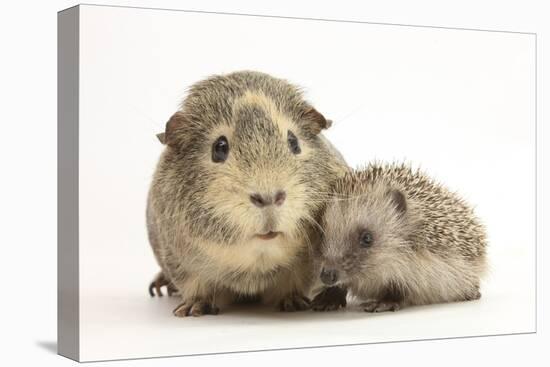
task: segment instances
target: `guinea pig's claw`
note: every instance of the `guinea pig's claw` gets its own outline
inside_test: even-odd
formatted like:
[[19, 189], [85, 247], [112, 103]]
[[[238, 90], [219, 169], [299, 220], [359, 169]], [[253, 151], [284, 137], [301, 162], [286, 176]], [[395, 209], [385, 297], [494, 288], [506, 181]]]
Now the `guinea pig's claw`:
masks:
[[207, 302], [201, 301], [194, 301], [189, 302], [184, 302], [175, 308], [173, 312], [174, 316], [179, 317], [195, 316], [196, 317], [209, 314], [211, 315], [215, 315], [219, 313], [219, 308], [213, 304]]
[[151, 297], [157, 296], [162, 297], [163, 295], [161, 288], [166, 285], [168, 296], [172, 296], [172, 294], [177, 293], [177, 289], [173, 285], [164, 275], [161, 271], [150, 284], [148, 288], [149, 293]]

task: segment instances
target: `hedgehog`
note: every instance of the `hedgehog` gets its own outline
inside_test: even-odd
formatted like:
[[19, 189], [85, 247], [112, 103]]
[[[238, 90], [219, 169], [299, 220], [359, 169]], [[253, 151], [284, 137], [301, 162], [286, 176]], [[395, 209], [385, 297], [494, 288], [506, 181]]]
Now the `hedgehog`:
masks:
[[486, 250], [487, 244], [485, 227], [475, 215], [473, 209], [458, 195], [437, 182], [418, 169], [414, 170], [408, 165], [396, 163], [371, 163], [365, 169], [351, 170], [335, 182], [321, 223], [324, 231], [318, 259], [320, 271], [319, 276], [325, 288], [313, 299], [312, 308], [317, 311], [327, 311], [345, 307], [348, 293], [358, 299], [362, 308], [368, 312], [396, 311], [405, 306], [473, 300], [481, 298], [480, 281], [487, 272]]
[[169, 294], [178, 294], [182, 301], [173, 312], [178, 317], [218, 314], [220, 306], [246, 299], [254, 299], [286, 311], [300, 311], [308, 308], [310, 287], [316, 275], [313, 269], [313, 253], [320, 240], [320, 227], [318, 223], [326, 194], [332, 182], [348, 170], [342, 156], [320, 132], [330, 126], [330, 121], [305, 100], [301, 89], [287, 81], [260, 72], [241, 71], [223, 75], [214, 75], [191, 86], [182, 106], [167, 122], [165, 132], [157, 136], [166, 146], [159, 160], [149, 191], [146, 214], [149, 239], [161, 271], [149, 288], [150, 295], [159, 294], [162, 286], [166, 286]]

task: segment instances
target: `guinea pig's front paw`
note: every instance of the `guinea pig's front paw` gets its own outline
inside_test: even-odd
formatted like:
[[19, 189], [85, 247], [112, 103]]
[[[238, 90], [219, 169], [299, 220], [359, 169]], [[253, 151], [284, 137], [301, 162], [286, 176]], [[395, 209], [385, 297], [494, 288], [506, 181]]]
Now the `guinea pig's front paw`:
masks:
[[394, 311], [398, 311], [400, 308], [400, 303], [395, 301], [375, 300], [370, 300], [361, 304], [365, 312], [377, 312]]
[[301, 311], [306, 310], [310, 308], [310, 300], [306, 297], [299, 294], [292, 294], [282, 299], [279, 304], [279, 310], [284, 312], [288, 312]]
[[347, 291], [340, 287], [328, 287], [318, 294], [313, 300], [311, 304], [311, 308], [315, 311], [332, 311], [342, 308], [346, 307], [346, 297]]
[[218, 314], [219, 308], [213, 304], [205, 301], [196, 300], [194, 301], [186, 301], [177, 306], [173, 311], [174, 316], [180, 317], [193, 316], [200, 316], [209, 314], [214, 315]]

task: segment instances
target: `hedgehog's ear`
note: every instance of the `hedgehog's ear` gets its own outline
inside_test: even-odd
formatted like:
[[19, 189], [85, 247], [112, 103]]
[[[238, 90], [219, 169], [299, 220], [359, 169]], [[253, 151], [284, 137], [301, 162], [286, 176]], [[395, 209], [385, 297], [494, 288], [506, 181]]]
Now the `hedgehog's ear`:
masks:
[[311, 107], [306, 107], [302, 115], [302, 119], [308, 122], [308, 129], [315, 135], [320, 134], [321, 130], [329, 128], [332, 124], [332, 120], [328, 120], [319, 112], [315, 108]]
[[166, 145], [166, 141], [165, 134], [164, 132], [162, 133], [160, 133], [156, 134], [156, 136], [160, 142], [160, 143], [164, 145], [165, 143]]
[[180, 111], [173, 114], [166, 124], [164, 133], [157, 134], [157, 137], [162, 144], [166, 144], [173, 147], [175, 146], [177, 141], [176, 137], [177, 135], [177, 131], [181, 129], [185, 124], [185, 118], [184, 114]]
[[396, 189], [390, 189], [387, 194], [391, 201], [395, 206], [398, 213], [403, 214], [407, 211], [407, 200], [404, 194], [400, 190]]

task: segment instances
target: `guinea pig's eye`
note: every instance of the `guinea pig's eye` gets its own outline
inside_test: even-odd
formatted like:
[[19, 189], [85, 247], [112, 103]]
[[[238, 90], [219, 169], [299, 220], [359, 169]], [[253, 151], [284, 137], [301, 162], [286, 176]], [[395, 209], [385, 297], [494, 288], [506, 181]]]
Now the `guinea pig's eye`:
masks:
[[288, 131], [287, 138], [288, 144], [290, 149], [293, 154], [298, 154], [302, 151], [301, 150], [298, 139], [297, 138], [291, 131]]
[[227, 139], [225, 136], [221, 136], [213, 143], [212, 150], [212, 161], [216, 163], [224, 162], [227, 158], [229, 151], [229, 144]]
[[360, 236], [360, 246], [363, 247], [367, 248], [371, 246], [373, 242], [373, 236], [371, 232], [367, 230], [363, 232], [362, 232]]

